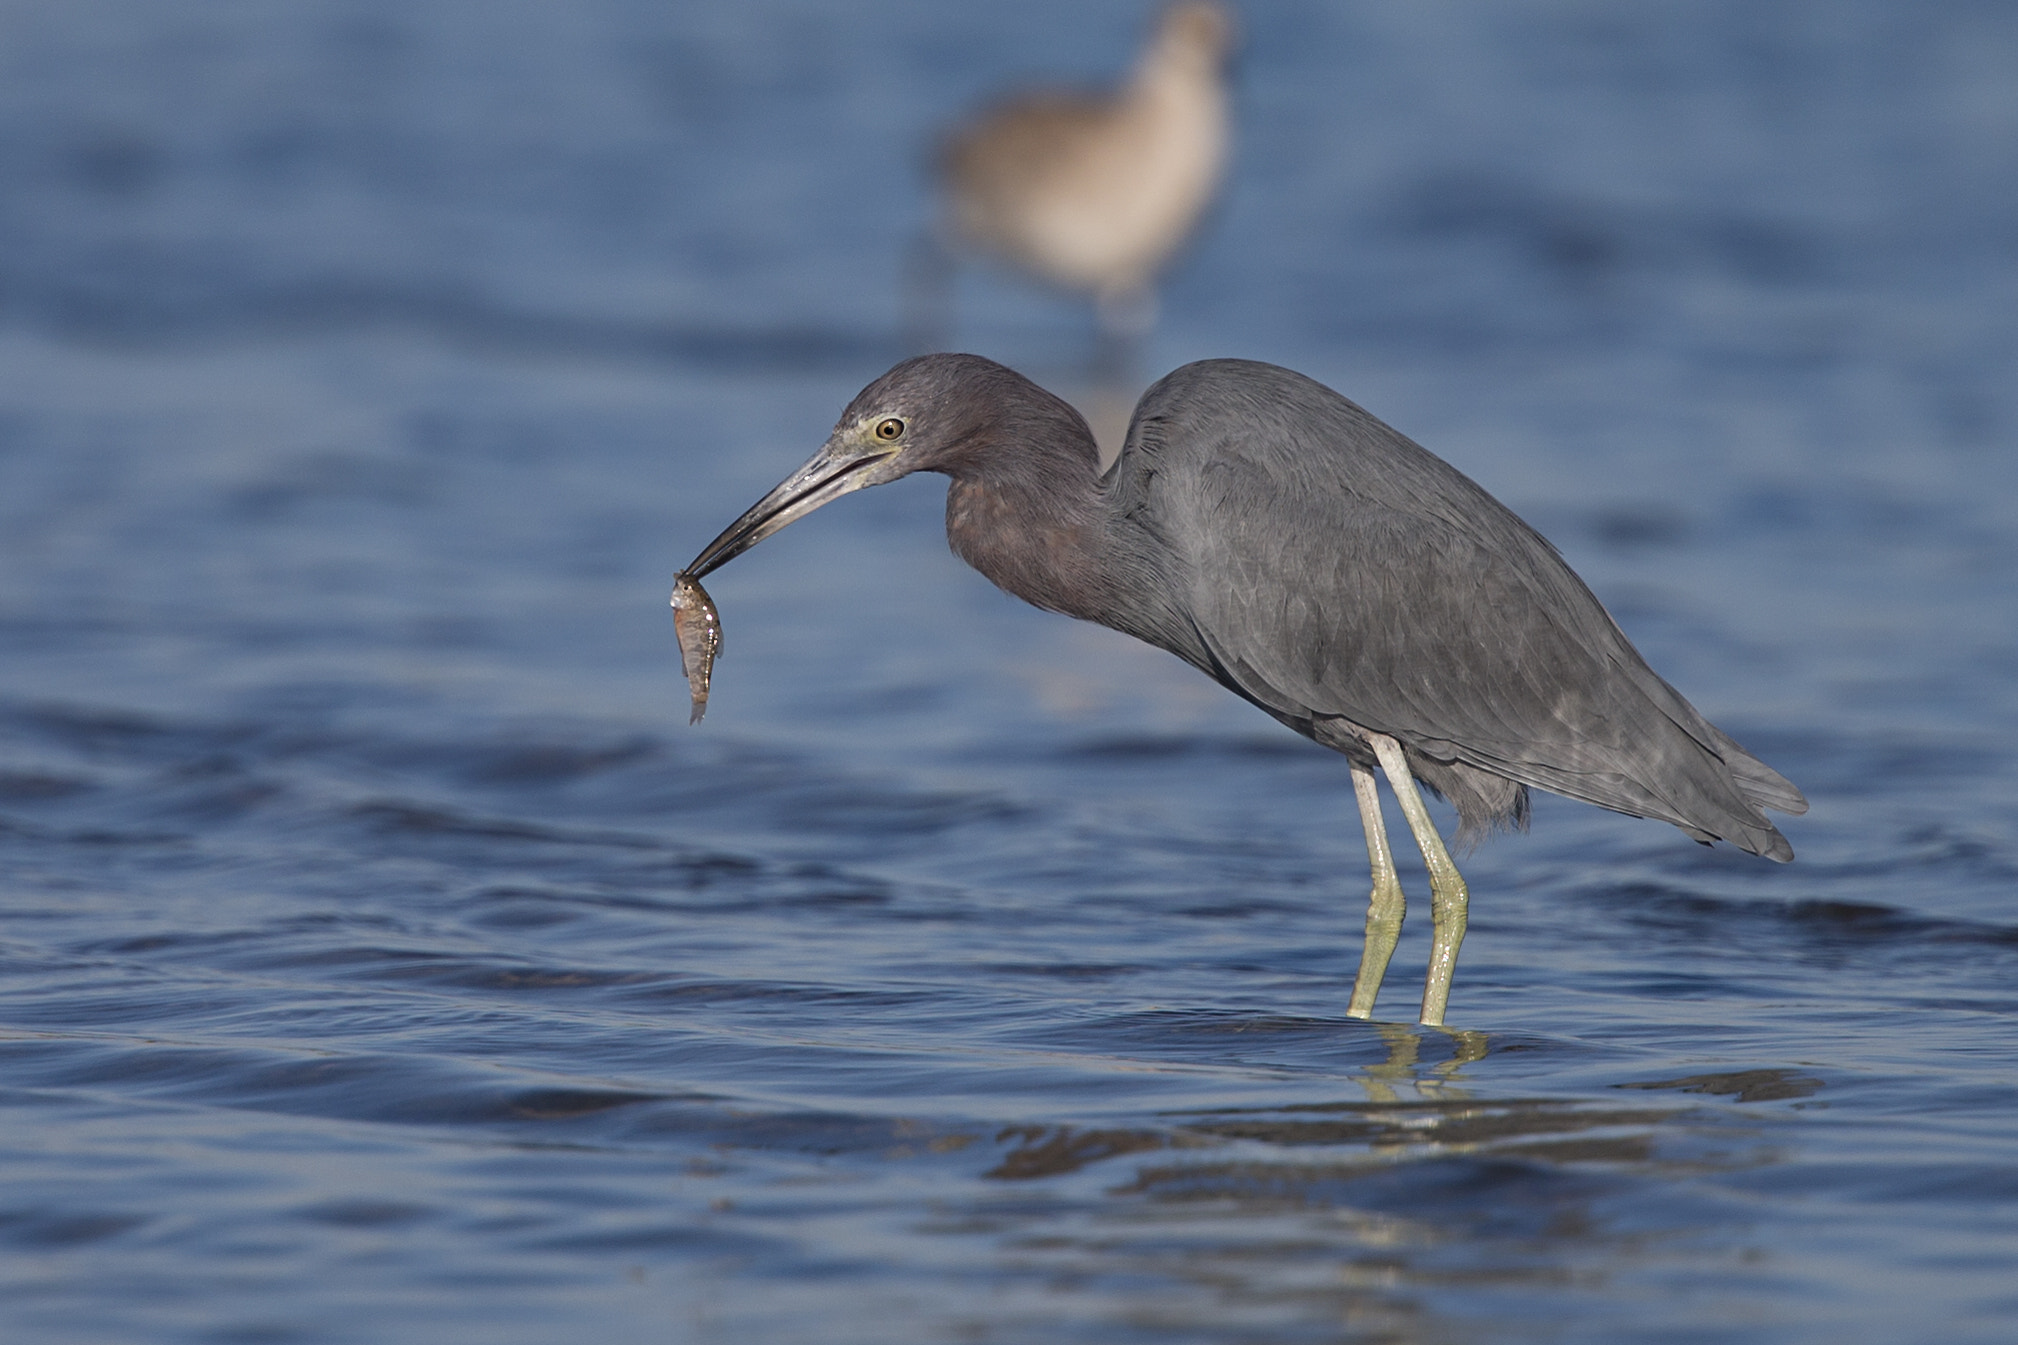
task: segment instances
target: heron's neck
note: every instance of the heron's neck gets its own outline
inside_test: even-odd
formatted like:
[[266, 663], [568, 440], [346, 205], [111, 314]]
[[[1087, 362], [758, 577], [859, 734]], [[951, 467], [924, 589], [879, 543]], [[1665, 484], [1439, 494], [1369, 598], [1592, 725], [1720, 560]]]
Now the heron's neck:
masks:
[[1105, 498], [1099, 478], [1097, 449], [1090, 433], [1074, 415], [1075, 424], [1027, 427], [1019, 442], [1001, 442], [995, 452], [986, 447], [948, 468], [947, 532], [953, 550], [997, 586], [1041, 608], [1098, 621], [1113, 607], [1113, 574], [1108, 564]]

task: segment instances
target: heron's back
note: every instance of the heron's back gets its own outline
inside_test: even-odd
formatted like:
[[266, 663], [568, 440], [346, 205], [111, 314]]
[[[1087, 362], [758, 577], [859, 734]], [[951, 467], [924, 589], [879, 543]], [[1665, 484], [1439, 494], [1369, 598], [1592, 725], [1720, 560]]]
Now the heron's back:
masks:
[[1178, 369], [1144, 395], [1109, 489], [1120, 527], [1153, 538], [1192, 630], [1160, 642], [1317, 741], [1351, 752], [1362, 728], [1400, 739], [1422, 778], [1452, 798], [1468, 830], [1514, 817], [1525, 801], [1507, 781], [1674, 823], [1699, 839], [1722, 838], [1770, 858], [1791, 858], [1791, 848], [1760, 810], [1805, 811], [1800, 791], [1717, 729], [1648, 666], [1589, 590], [1547, 541], [1463, 474], [1329, 389], [1289, 370], [1245, 361], [1208, 361]]

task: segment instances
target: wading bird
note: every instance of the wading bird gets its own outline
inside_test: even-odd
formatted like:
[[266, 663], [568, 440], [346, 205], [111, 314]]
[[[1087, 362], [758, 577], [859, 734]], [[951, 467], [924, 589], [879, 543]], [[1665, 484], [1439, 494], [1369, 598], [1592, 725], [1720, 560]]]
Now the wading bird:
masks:
[[1225, 10], [1205, 0], [1189, 0], [1167, 8], [1126, 85], [1109, 93], [1046, 92], [1028, 94], [999, 103], [947, 137], [937, 163], [944, 212], [940, 233], [920, 262], [919, 282], [935, 315], [924, 325], [943, 326], [948, 248], [991, 253], [1048, 284], [1093, 296], [1104, 338], [1115, 360], [1155, 322], [1154, 279], [1191, 234], [1220, 183], [1229, 135], [1223, 69], [1233, 30]]
[[1387, 776], [1431, 877], [1434, 934], [1420, 1021], [1441, 1025], [1466, 921], [1467, 890], [1415, 788], [1418, 780], [1456, 807], [1461, 841], [1502, 825], [1525, 826], [1531, 787], [1673, 824], [1703, 844], [1719, 838], [1776, 861], [1792, 859], [1792, 847], [1761, 811], [1805, 812], [1802, 793], [1709, 722], [1650, 668], [1594, 596], [1547, 541], [1460, 472], [1317, 381], [1265, 363], [1215, 359], [1178, 368], [1142, 395], [1118, 460], [1103, 475], [1088, 425], [1071, 406], [1008, 368], [973, 355], [935, 354], [902, 362], [856, 396], [819, 452], [709, 544], [684, 574], [696, 580], [806, 514], [853, 491], [926, 470], [948, 475], [947, 530], [953, 550], [999, 587], [1040, 607], [1103, 624], [1174, 653], [1287, 726], [1348, 757], [1374, 876], [1364, 949], [1348, 1012], [1368, 1018], [1402, 923], [1404, 903], [1381, 816], [1375, 770]]

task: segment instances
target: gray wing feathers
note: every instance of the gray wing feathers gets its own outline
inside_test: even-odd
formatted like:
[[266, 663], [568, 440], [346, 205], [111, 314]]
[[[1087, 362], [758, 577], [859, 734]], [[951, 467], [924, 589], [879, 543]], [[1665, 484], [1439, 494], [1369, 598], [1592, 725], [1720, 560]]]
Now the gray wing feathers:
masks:
[[[1759, 809], [1805, 810], [1799, 791], [1709, 723], [1647, 665], [1595, 598], [1547, 542], [1460, 473], [1320, 384], [1272, 366], [1215, 361], [1178, 370], [1144, 396], [1123, 462], [1136, 517], [1179, 557], [1197, 633], [1209, 656], [1171, 645], [1288, 722], [1332, 715], [1395, 737], [1416, 751], [1623, 812], [1670, 821], [1696, 836], [1725, 838], [1755, 853], [1790, 859], [1792, 849]], [[1186, 431], [1182, 444], [1166, 446], [1160, 423], [1181, 413]]]

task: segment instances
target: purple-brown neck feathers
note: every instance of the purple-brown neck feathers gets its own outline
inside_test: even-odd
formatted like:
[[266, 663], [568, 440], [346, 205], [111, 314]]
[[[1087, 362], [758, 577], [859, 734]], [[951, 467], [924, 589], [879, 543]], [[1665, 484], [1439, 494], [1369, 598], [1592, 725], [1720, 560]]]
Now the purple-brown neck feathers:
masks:
[[1105, 561], [1109, 543], [1106, 506], [1095, 441], [1083, 417], [1067, 403], [1005, 366], [971, 354], [934, 354], [903, 362], [863, 391], [843, 416], [843, 426], [886, 415], [903, 417], [909, 441], [900, 461], [906, 471], [935, 471], [950, 477], [946, 530], [953, 550], [999, 587], [1039, 607], [1101, 622], [1114, 610], [1113, 577]]
[[1095, 441], [1081, 414], [1057, 397], [1003, 368], [1019, 387], [987, 379], [993, 405], [932, 468], [948, 474], [947, 533], [953, 550], [997, 586], [1041, 608], [1098, 621], [1111, 603], [1103, 557], [1106, 520]]

